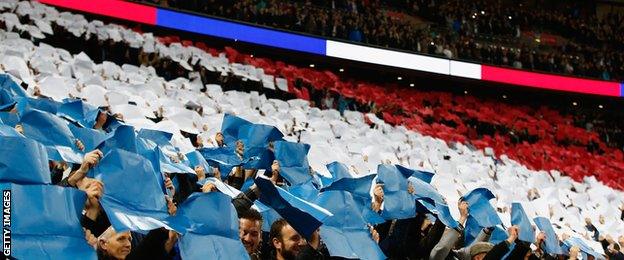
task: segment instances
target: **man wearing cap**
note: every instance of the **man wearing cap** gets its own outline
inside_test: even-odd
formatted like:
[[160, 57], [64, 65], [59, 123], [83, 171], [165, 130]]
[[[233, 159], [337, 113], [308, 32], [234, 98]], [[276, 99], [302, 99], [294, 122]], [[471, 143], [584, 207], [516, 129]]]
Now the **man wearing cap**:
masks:
[[492, 243], [486, 242], [475, 242], [470, 248], [470, 255], [472, 260], [479, 260], [484, 259], [487, 254], [493, 247]]

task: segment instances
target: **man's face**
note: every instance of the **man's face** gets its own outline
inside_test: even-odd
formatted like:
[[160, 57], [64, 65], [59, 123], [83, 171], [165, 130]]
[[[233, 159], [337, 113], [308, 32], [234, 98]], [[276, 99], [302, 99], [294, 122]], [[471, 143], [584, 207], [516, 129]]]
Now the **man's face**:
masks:
[[107, 254], [117, 259], [125, 259], [128, 254], [130, 253], [131, 249], [131, 241], [132, 239], [129, 231], [126, 232], [118, 233], [112, 236], [106, 241], [102, 245], [102, 249], [107, 252]]
[[273, 244], [276, 249], [278, 255], [281, 255], [283, 259], [293, 259], [299, 254], [300, 250], [304, 247], [306, 243], [305, 239], [300, 236], [290, 225], [287, 225], [281, 229], [281, 239], [275, 238], [273, 240]]
[[101, 111], [100, 111], [97, 117], [97, 124], [103, 125], [106, 122], [107, 118], [107, 114]]
[[261, 240], [261, 225], [260, 221], [241, 218], [239, 221], [239, 235], [242, 242], [248, 254], [252, 254], [256, 252]]

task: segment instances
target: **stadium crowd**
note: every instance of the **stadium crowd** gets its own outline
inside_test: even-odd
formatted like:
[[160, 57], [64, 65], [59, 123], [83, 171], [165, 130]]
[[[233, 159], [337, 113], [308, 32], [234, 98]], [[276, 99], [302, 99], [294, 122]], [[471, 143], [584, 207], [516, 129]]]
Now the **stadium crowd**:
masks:
[[[377, 175], [358, 174], [351, 178], [346, 165], [333, 170], [328, 180], [315, 173], [307, 163], [295, 165], [278, 151], [287, 143], [274, 137], [245, 136], [243, 128], [263, 127], [226, 114], [220, 131], [208, 138], [182, 130], [170, 134], [186, 136], [196, 150], [183, 156], [171, 142], [171, 136], [159, 131], [135, 133], [133, 128], [127, 140], [129, 118], [107, 106], [94, 107], [70, 95], [71, 89], [60, 100], [41, 85], [28, 83], [21, 70], [11, 70], [6, 61], [12, 61], [19, 47], [10, 45], [9, 33], [36, 42], [39, 55], [51, 51], [42, 47], [45, 43], [67, 49], [70, 56], [56, 54], [57, 63], [72, 61], [78, 65], [84, 60], [82, 50], [99, 66], [108, 60], [121, 65], [128, 63], [151, 69], [168, 83], [195, 71], [201, 83], [194, 95], [206, 95], [210, 90], [206, 84], [220, 84], [224, 89], [259, 91], [263, 94], [288, 99], [293, 95], [264, 87], [260, 81], [250, 81], [235, 73], [214, 71], [201, 64], [181, 60], [139, 47], [125, 37], [116, 40], [114, 31], [98, 30], [76, 33], [70, 24], [51, 23], [51, 33], [43, 37], [31, 30], [20, 30], [4, 16], [0, 26], [4, 42], [1, 68], [11, 74], [2, 74], [2, 112], [0, 134], [4, 142], [14, 141], [22, 144], [43, 143], [50, 160], [43, 161], [44, 169], [36, 169], [40, 154], [25, 153], [19, 146], [1, 147], [15, 150], [16, 157], [1, 159], [10, 171], [25, 166], [11, 160], [26, 154], [36, 172], [42, 172], [40, 183], [78, 189], [86, 193], [80, 219], [86, 242], [96, 250], [98, 259], [169, 259], [206, 257], [185, 250], [190, 242], [185, 237], [202, 242], [201, 247], [207, 247], [217, 252], [212, 256], [236, 259], [329, 259], [333, 257], [375, 259], [518, 259], [596, 258], [624, 259], [624, 234], [616, 238], [598, 231], [605, 225], [605, 216], [597, 220], [585, 219], [585, 240], [598, 242], [604, 254], [572, 234], [555, 235], [547, 218], [535, 220], [540, 232], [530, 225], [524, 210], [511, 210], [513, 224], [504, 230], [495, 219], [481, 219], [511, 212], [491, 207], [491, 191], [476, 189], [463, 195], [455, 205], [459, 220], [451, 219], [443, 210], [446, 200], [431, 187], [432, 193], [424, 195], [433, 174], [384, 163], [379, 166]], [[133, 219], [127, 210], [113, 207], [117, 201], [133, 203], [142, 199], [123, 197], [125, 192], [131, 195], [150, 196], [151, 202], [166, 208], [172, 228], [144, 229], [153, 226], [153, 222]], [[307, 177], [318, 197], [315, 202], [333, 213], [320, 220], [308, 204], [287, 196], [295, 193], [302, 176]], [[39, 13], [25, 10], [36, 3], [22, 2], [18, 8], [8, 8], [20, 14], [20, 23], [33, 25], [33, 16], [54, 12], [45, 9]], [[32, 176], [9, 176], [2, 172], [2, 183], [10, 182], [16, 190], [23, 184], [33, 184]], [[236, 226], [234, 242], [227, 243], [220, 240], [201, 240], [193, 235], [225, 236], [225, 230]], [[84, 83], [92, 75], [80, 73], [80, 65], [59, 73]], [[315, 103], [325, 109], [336, 107], [337, 102], [325, 91]], [[414, 204], [414, 196], [429, 198], [418, 201], [404, 213], [394, 205], [405, 197]], [[33, 58], [26, 69], [37, 74], [37, 81], [45, 78], [42, 66]], [[85, 132], [90, 136], [106, 135], [105, 140], [74, 138], [62, 144], [63, 134], [76, 137]], [[344, 242], [351, 239], [357, 242], [352, 251], [365, 254], [348, 255], [341, 251]], [[169, 117], [164, 111], [147, 116], [145, 120], [159, 123]], [[258, 200], [277, 212], [284, 218], [267, 215], [257, 205]], [[624, 222], [624, 205], [607, 213], [612, 217]], [[375, 104], [354, 104], [342, 105], [361, 110], [376, 110]], [[186, 103], [184, 108], [204, 115], [203, 106]], [[111, 76], [105, 71], [100, 73], [109, 81], [123, 81], [123, 75]], [[329, 235], [327, 227], [339, 227], [344, 236]], [[532, 190], [525, 195], [531, 201], [539, 198], [540, 191]], [[207, 222], [201, 211], [219, 215]], [[137, 186], [149, 187], [140, 192], [153, 192], [148, 195], [134, 192]], [[189, 156], [198, 151], [200, 160], [191, 163]], [[145, 173], [144, 179], [134, 179], [129, 173]], [[293, 125], [285, 135], [300, 134]], [[66, 125], [69, 132], [56, 135], [63, 130], [53, 127]], [[300, 154], [298, 150], [287, 150], [288, 157]], [[172, 94], [174, 90], [159, 86], [163, 93]], [[278, 134], [272, 129], [270, 133], [253, 132], [258, 135]], [[150, 181], [160, 182], [150, 191]], [[196, 208], [211, 203], [219, 207]], [[356, 196], [364, 197], [363, 203], [355, 202]], [[247, 163], [259, 160], [263, 167]], [[160, 148], [167, 153], [165, 157], [159, 157]], [[70, 159], [76, 152], [84, 157]], [[64, 145], [74, 152], [57, 148]], [[137, 167], [133, 158], [144, 164]], [[363, 212], [372, 212], [373, 216], [364, 216]], [[306, 193], [301, 192], [296, 196], [304, 198]], [[58, 199], [52, 193], [43, 195]], [[188, 247], [202, 252], [199, 247]], [[136, 180], [146, 185], [137, 185]], [[137, 79], [125, 78], [129, 82]]]
[[[278, 1], [252, 0], [231, 2], [217, 0], [205, 1], [141, 0], [151, 3], [278, 28], [368, 44], [484, 63], [523, 69], [619, 81], [624, 79], [624, 51], [623, 14], [616, 12], [609, 13], [603, 17], [597, 17], [596, 6], [578, 1], [568, 1], [560, 3], [544, 3], [537, 1], [531, 5], [520, 2], [509, 3], [491, 0], [473, 1], [468, 5], [462, 1], [435, 1], [429, 0], [407, 1]], [[523, 33], [560, 35], [567, 38], [552, 45], [519, 40]], [[427, 23], [415, 23], [409, 14], [426, 19]]]

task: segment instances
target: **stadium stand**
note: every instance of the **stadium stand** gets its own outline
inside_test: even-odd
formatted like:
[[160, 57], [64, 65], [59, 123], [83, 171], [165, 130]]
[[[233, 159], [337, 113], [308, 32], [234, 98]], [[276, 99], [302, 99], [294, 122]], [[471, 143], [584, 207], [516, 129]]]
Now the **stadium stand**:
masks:
[[604, 13], [596, 11], [600, 3], [581, 1], [502, 1], [484, 0], [471, 2], [422, 0], [408, 1], [267, 1], [263, 0], [249, 1], [203, 1], [141, 0], [145, 2], [202, 13], [289, 30], [303, 32], [321, 36], [441, 56], [523, 69], [597, 78], [605, 80], [624, 80], [624, 39], [621, 6], [610, 9]]
[[[489, 114], [495, 105], [474, 98], [396, 89], [394, 94], [383, 93], [380, 86], [341, 82], [335, 75], [252, 57], [227, 48], [221, 52], [207, 45], [130, 30], [118, 25], [105, 23], [34, 2], [1, 2], [0, 28], [1, 102], [2, 167], [0, 184], [12, 193], [12, 254], [18, 259], [176, 259], [270, 259], [274, 257], [374, 259], [516, 258], [564, 255], [600, 258], [618, 256], [617, 250], [624, 241], [624, 208], [621, 181], [617, 175], [622, 159], [594, 133], [575, 140], [582, 128], [567, 126], [571, 120], [553, 110], [505, 107], [506, 116], [524, 119], [519, 122]], [[498, 133], [478, 140], [466, 130], [471, 124], [500, 131], [528, 129], [516, 139]], [[533, 151], [551, 146], [551, 157], [563, 158], [561, 162], [523, 162], [521, 149]], [[581, 167], [585, 163], [565, 158], [564, 154], [593, 163], [586, 169], [572, 170], [565, 166]], [[340, 104], [345, 97], [354, 100], [352, 105]], [[324, 88], [340, 94], [334, 98]], [[365, 113], [345, 109], [354, 106]], [[327, 88], [329, 79], [338, 83]]]

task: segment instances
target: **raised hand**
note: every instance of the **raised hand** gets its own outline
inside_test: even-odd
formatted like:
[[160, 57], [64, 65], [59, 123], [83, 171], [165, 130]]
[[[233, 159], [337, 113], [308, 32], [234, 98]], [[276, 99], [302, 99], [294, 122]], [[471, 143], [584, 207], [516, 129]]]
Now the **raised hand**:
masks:
[[83, 143], [80, 140], [76, 139], [75, 144], [80, 151], [84, 151], [85, 147]]
[[177, 211], [177, 207], [173, 201], [169, 196], [165, 195], [166, 203], [167, 201], [167, 206], [168, 214], [171, 215], [175, 215]]
[[206, 177], [205, 170], [202, 166], [195, 166], [194, 170], [198, 178], [198, 180], [202, 180]]
[[460, 222], [463, 226], [463, 223], [467, 220], [469, 212], [468, 211], [468, 204], [467, 202], [462, 200], [463, 201], [459, 201], [458, 206], [458, 207], [460, 214]]
[[95, 249], [97, 249], [97, 243], [98, 239], [92, 234], [90, 230], [83, 228], [83, 230], [85, 233], [85, 238], [88, 244], [94, 248]]
[[164, 180], [165, 188], [170, 191], [170, 196], [174, 196], [175, 192], [175, 188], [171, 179], [169, 176], [166, 176]]
[[279, 176], [280, 166], [278, 161], [276, 160], [274, 160], [271, 166], [272, 173], [271, 178], [271, 182], [275, 185], [277, 185], [278, 178]]
[[201, 190], [203, 193], [207, 193], [217, 191], [216, 185], [210, 182], [206, 182], [201, 188]]
[[81, 164], [80, 168], [70, 175], [68, 179], [68, 183], [76, 188], [78, 182], [82, 180], [86, 175], [89, 170], [99, 163], [99, 161], [103, 156], [102, 152], [96, 149], [86, 154], [83, 158], [82, 164]]
[[515, 241], [518, 237], [519, 232], [519, 228], [516, 226], [512, 226], [507, 229], [509, 235], [507, 240], [510, 244], [515, 242]]

